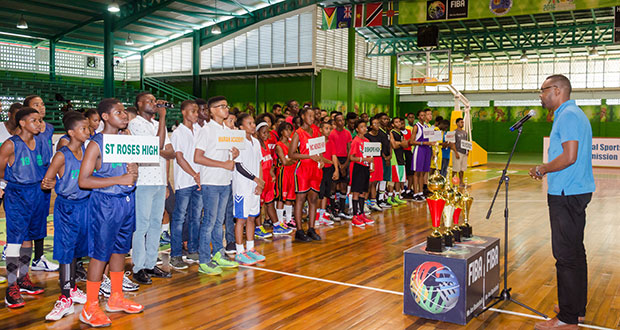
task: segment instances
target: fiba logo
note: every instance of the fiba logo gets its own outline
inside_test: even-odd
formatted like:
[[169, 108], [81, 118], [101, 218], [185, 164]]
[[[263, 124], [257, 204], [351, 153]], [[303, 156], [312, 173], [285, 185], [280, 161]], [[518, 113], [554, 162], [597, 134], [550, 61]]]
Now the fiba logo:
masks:
[[423, 309], [431, 313], [436, 314], [446, 313], [456, 306], [460, 293], [460, 286], [454, 272], [448, 267], [440, 263], [431, 261], [420, 264], [412, 273], [410, 279], [410, 290], [413, 297], [417, 304]]

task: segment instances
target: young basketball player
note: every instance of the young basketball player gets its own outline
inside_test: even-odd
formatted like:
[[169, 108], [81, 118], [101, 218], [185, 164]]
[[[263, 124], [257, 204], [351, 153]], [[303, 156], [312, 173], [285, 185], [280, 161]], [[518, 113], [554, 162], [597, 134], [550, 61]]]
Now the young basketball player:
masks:
[[54, 259], [60, 262], [59, 275], [61, 294], [50, 313], [46, 315], [46, 320], [55, 321], [66, 315], [75, 313], [73, 303], [86, 304], [86, 295], [76, 286], [76, 271], [77, 259], [88, 255], [88, 240], [83, 238], [88, 237], [87, 224], [88, 219], [87, 208], [90, 191], [78, 188], [78, 176], [85, 149], [83, 144], [89, 137], [90, 133], [87, 119], [79, 112], [68, 112], [64, 115], [63, 122], [65, 130], [70, 138], [69, 144], [60, 148], [53, 158], [49, 168], [41, 184], [41, 188], [45, 190], [54, 188], [57, 195], [54, 205]]
[[364, 143], [370, 141], [363, 136], [367, 133], [366, 123], [359, 119], [355, 124], [356, 134], [351, 144], [349, 159], [353, 166], [351, 173], [351, 181], [350, 181], [352, 196], [353, 211], [354, 215], [352, 222], [353, 226], [363, 227], [375, 222], [366, 216], [364, 212], [365, 199], [367, 198], [370, 176], [370, 164], [374, 161], [373, 157], [363, 157]]
[[79, 188], [92, 190], [88, 205], [90, 224], [88, 229], [90, 262], [87, 277], [87, 301], [79, 317], [80, 321], [94, 327], [108, 326], [112, 323], [99, 306], [98, 295], [105, 266], [109, 263], [111, 284], [111, 294], [106, 305], [106, 311], [113, 312], [139, 313], [143, 311], [143, 306], [125, 298], [122, 291], [125, 260], [125, 256], [132, 247], [132, 235], [135, 229], [135, 184], [138, 174], [137, 164], [103, 163], [103, 134], [117, 134], [126, 128], [128, 123], [127, 114], [122, 103], [113, 97], [102, 100], [98, 105], [97, 109], [105, 128], [91, 139], [84, 155], [78, 178]]
[[275, 150], [278, 162], [278, 173], [276, 185], [276, 197], [278, 201], [278, 207], [276, 211], [279, 221], [284, 223], [289, 227], [295, 227], [296, 223], [293, 219], [293, 205], [296, 199], [295, 190], [295, 170], [297, 161], [288, 157], [289, 153], [290, 137], [293, 132], [293, 126], [289, 123], [284, 121], [278, 126], [277, 133], [280, 139], [276, 144]]
[[94, 136], [95, 133], [100, 124], [101, 120], [101, 119], [96, 109], [91, 108], [86, 111], [85, 111], [84, 115], [88, 121], [89, 127], [89, 131], [90, 137]]
[[334, 223], [327, 212], [327, 203], [330, 198], [332, 206], [336, 201], [332, 197], [333, 182], [337, 182], [339, 178], [339, 170], [338, 168], [340, 164], [335, 153], [336, 149], [334, 141], [330, 139], [332, 130], [332, 125], [330, 120], [329, 122], [320, 122], [320, 131], [326, 140], [326, 151], [322, 154], [324, 165], [318, 198], [319, 198], [321, 204], [320, 207], [317, 211], [317, 221], [319, 225], [333, 225]]
[[20, 133], [9, 138], [0, 148], [0, 197], [4, 198], [4, 206], [6, 217], [7, 244], [6, 253], [6, 265], [8, 282], [5, 299], [5, 303], [8, 308], [16, 308], [26, 305], [20, 293], [37, 294], [43, 293], [44, 289], [33, 285], [28, 274], [28, 270], [32, 253], [32, 241], [44, 238], [46, 234], [46, 224], [41, 215], [46, 204], [44, 194], [40, 186], [44, 171], [43, 154], [43, 145], [35, 136], [40, 133], [43, 124], [40, 114], [34, 108], [24, 107], [16, 113], [15, 119], [20, 129]]
[[[299, 116], [302, 121], [301, 126], [295, 132], [291, 141], [291, 146], [289, 150], [289, 157], [299, 161], [296, 167], [295, 174], [296, 199], [295, 208], [295, 218], [297, 230], [295, 236], [296, 240], [302, 242], [309, 242], [313, 240], [321, 240], [314, 227], [316, 218], [316, 205], [320, 188], [320, 182], [322, 178], [322, 157], [319, 155], [309, 155], [309, 149], [308, 145], [309, 139], [319, 137], [320, 133], [317, 127], [313, 125], [315, 119], [313, 110], [310, 108], [302, 108], [299, 112]], [[302, 210], [306, 201], [308, 201], [308, 214], [309, 220], [308, 235], [303, 229], [301, 225]]]

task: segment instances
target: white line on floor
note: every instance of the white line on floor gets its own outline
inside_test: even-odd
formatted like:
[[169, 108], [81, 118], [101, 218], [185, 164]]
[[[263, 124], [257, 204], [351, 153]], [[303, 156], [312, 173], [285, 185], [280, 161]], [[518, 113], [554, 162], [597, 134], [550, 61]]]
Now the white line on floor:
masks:
[[[393, 294], [402, 296], [404, 294], [401, 292], [388, 290], [366, 286], [353, 284], [349, 283], [330, 280], [314, 277], [285, 272], [258, 267], [240, 265], [240, 267], [261, 271], [273, 273], [282, 275], [323, 282], [333, 284], [369, 290], [380, 292]], [[541, 316], [505, 310], [493, 308], [489, 308], [490, 311], [509, 314], [519, 316], [537, 319], [544, 320]], [[582, 324], [578, 324], [583, 327], [601, 330], [613, 330], [613, 329], [592, 325]]]

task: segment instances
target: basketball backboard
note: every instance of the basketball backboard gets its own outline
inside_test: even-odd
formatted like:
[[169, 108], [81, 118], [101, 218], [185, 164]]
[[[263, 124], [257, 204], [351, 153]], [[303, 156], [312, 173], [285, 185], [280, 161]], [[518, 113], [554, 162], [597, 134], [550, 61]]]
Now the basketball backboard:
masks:
[[451, 50], [427, 50], [423, 51], [406, 52], [397, 54], [397, 64], [396, 87], [425, 86], [450, 85], [452, 82]]

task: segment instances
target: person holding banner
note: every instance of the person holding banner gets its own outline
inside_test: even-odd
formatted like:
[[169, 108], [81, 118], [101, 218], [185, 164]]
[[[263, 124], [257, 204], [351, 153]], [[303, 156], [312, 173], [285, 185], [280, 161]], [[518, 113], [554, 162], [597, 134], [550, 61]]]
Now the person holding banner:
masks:
[[424, 136], [424, 129], [427, 128], [426, 121], [427, 119], [426, 110], [420, 110], [417, 114], [419, 120], [413, 127], [412, 135], [409, 144], [416, 147], [413, 154], [412, 169], [415, 171], [414, 176], [414, 192], [413, 201], [425, 201], [423, 190], [424, 181], [426, 176], [430, 170], [430, 160], [432, 155], [431, 144], [428, 138]]
[[461, 182], [461, 186], [464, 186], [463, 179], [464, 173], [467, 168], [467, 164], [468, 150], [463, 148], [462, 141], [467, 141], [468, 138], [467, 133], [463, 128], [464, 126], [464, 122], [463, 118], [457, 118], [456, 121], [457, 128], [455, 131], [455, 148], [452, 153], [453, 157], [453, 176], [458, 173], [459, 178], [459, 182]]
[[332, 125], [331, 121], [320, 123], [320, 131], [326, 140], [325, 151], [322, 156], [325, 165], [322, 172], [322, 177], [319, 194], [320, 206], [317, 213], [317, 221], [319, 225], [333, 225], [334, 221], [331, 220], [327, 210], [327, 206], [328, 198], [332, 206], [335, 202], [332, 193], [333, 183], [338, 181], [339, 177], [339, 163], [338, 158], [335, 153], [336, 147], [334, 141], [330, 139], [332, 130]]
[[298, 161], [292, 159], [288, 157], [289, 153], [290, 137], [293, 133], [293, 126], [289, 123], [284, 121], [278, 126], [277, 133], [280, 140], [276, 143], [275, 152], [277, 156], [278, 164], [276, 187], [276, 198], [278, 201], [277, 216], [279, 221], [290, 227], [295, 227], [296, 223], [293, 219], [293, 205], [296, 199], [295, 190], [295, 170]]
[[[309, 242], [313, 240], [321, 240], [314, 227], [316, 218], [316, 209], [322, 174], [321, 169], [323, 165], [321, 154], [310, 154], [311, 149], [316, 150], [318, 146], [310, 144], [310, 140], [321, 136], [317, 127], [313, 126], [314, 120], [314, 111], [310, 108], [302, 108], [299, 112], [299, 116], [302, 121], [301, 127], [296, 130], [292, 138], [289, 151], [289, 158], [295, 160], [299, 160], [295, 172], [295, 187], [297, 198], [295, 204], [295, 218], [297, 230], [295, 236], [296, 240], [302, 242]], [[309, 225], [307, 234], [303, 229], [301, 220], [302, 218], [302, 209], [306, 201], [308, 201], [308, 211]], [[323, 148], [325, 143], [323, 138]]]
[[367, 128], [366, 123], [360, 119], [355, 124], [355, 128], [357, 133], [351, 144], [349, 159], [353, 166], [350, 178], [350, 182], [352, 197], [353, 215], [352, 224], [357, 227], [361, 227], [375, 223], [372, 219], [367, 217], [364, 212], [365, 199], [367, 198], [370, 176], [370, 164], [374, 161], [372, 156], [364, 157], [363, 153], [364, 149], [364, 143], [369, 142], [364, 136], [367, 132]]
[[100, 308], [98, 296], [105, 266], [109, 263], [111, 283], [111, 294], [106, 305], [106, 311], [113, 312], [139, 313], [143, 310], [143, 306], [125, 298], [123, 294], [123, 281], [125, 257], [132, 247], [132, 236], [135, 229], [135, 183], [138, 177], [137, 164], [115, 163], [104, 162], [104, 134], [118, 134], [128, 126], [127, 114], [121, 102], [113, 98], [102, 99], [97, 108], [100, 116], [104, 123], [104, 130], [94, 136], [86, 149], [78, 176], [78, 184], [81, 189], [92, 189], [88, 205], [90, 224], [88, 229], [89, 251], [90, 260], [87, 277], [87, 301], [79, 317], [80, 321], [94, 327], [110, 326], [111, 321]]
[[388, 204], [381, 204], [377, 197], [377, 186], [383, 179], [383, 159], [381, 153], [381, 143], [382, 139], [379, 135], [380, 127], [379, 119], [377, 117], [373, 117], [370, 122], [370, 128], [364, 137], [371, 142], [379, 144], [379, 154], [373, 156], [373, 165], [374, 171], [371, 173], [369, 187], [371, 203], [369, 207], [372, 210], [379, 212], [392, 207]]

